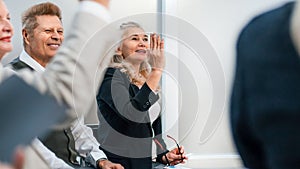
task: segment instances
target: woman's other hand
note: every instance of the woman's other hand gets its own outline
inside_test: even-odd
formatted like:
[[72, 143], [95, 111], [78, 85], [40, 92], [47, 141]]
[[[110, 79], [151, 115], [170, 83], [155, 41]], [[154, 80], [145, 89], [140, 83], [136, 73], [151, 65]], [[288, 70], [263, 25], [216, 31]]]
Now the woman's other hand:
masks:
[[[187, 156], [185, 154], [184, 147], [182, 146], [180, 146], [180, 152], [178, 148], [175, 148], [167, 153], [166, 156], [168, 158], [170, 165], [176, 165], [180, 163], [185, 163], [186, 160], [188, 160]], [[163, 161], [167, 161], [164, 159], [163, 157]]]

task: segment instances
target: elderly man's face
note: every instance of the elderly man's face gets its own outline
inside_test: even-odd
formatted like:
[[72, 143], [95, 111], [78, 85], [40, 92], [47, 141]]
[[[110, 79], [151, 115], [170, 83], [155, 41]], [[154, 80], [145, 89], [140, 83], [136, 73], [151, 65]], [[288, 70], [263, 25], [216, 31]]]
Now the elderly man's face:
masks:
[[30, 51], [27, 51], [31, 57], [32, 57], [39, 62], [42, 66], [46, 66], [46, 65], [57, 52], [58, 49], [62, 43], [63, 39], [64, 39], [62, 23], [61, 22], [57, 16], [43, 15], [41, 16], [37, 16], [37, 20], [38, 26], [34, 29], [33, 33], [34, 34], [29, 36], [28, 41]]

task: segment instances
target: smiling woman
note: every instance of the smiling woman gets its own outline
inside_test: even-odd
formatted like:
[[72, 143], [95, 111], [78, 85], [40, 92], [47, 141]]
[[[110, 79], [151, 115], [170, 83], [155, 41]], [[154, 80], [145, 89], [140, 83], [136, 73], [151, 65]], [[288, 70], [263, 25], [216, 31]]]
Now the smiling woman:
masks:
[[117, 49], [112, 61], [112, 67], [123, 67], [122, 71], [128, 74], [131, 81], [140, 87], [144, 83], [148, 75], [150, 66], [148, 62], [146, 62], [147, 56], [147, 51], [149, 47], [149, 40], [148, 35], [146, 35], [143, 29], [137, 24], [132, 22], [127, 22], [129, 23], [121, 24], [121, 28], [124, 32], [122, 38], [122, 42]]
[[100, 124], [98, 131], [98, 140], [101, 146], [100, 148], [105, 152], [109, 160], [113, 162], [122, 164], [126, 169], [152, 169], [152, 149], [153, 139], [162, 146], [157, 149], [157, 162], [174, 165], [179, 163], [186, 159], [183, 148], [176, 148], [169, 152], [162, 138], [162, 128], [160, 112], [160, 107], [157, 102], [159, 97], [157, 93], [159, 87], [159, 83], [165, 64], [165, 59], [163, 51], [164, 47], [164, 41], [156, 34], [151, 34], [150, 39], [141, 26], [136, 23], [131, 22], [127, 22], [120, 27], [123, 34], [121, 42], [117, 48], [116, 53], [113, 57], [110, 67], [107, 70], [105, 76], [98, 93], [97, 98], [98, 106], [100, 111], [98, 117]]
[[12, 48], [11, 38], [13, 35], [13, 28], [10, 22], [10, 17], [9, 13], [5, 4], [2, 0], [0, 0], [0, 61], [2, 58], [6, 53], [11, 51], [13, 47]]

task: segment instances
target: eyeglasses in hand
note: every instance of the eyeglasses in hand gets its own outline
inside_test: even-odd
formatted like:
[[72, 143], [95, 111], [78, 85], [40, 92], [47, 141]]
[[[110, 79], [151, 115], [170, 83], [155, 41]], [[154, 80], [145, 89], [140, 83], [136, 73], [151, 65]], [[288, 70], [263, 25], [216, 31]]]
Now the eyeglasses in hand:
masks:
[[180, 146], [179, 145], [176, 140], [177, 139], [175, 139], [169, 135], [166, 136], [171, 139], [176, 143], [178, 150], [178, 151], [181, 156], [181, 163], [184, 159], [183, 158], [183, 154], [181, 152]]

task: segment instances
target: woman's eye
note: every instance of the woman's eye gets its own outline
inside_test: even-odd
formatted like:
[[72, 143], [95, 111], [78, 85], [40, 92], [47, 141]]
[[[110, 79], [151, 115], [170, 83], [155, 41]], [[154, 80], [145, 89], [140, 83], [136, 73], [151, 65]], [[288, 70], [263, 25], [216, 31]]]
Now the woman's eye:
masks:
[[139, 40], [135, 37], [133, 37], [132, 40]]
[[148, 42], [148, 38], [146, 38], [142, 39], [146, 42]]

